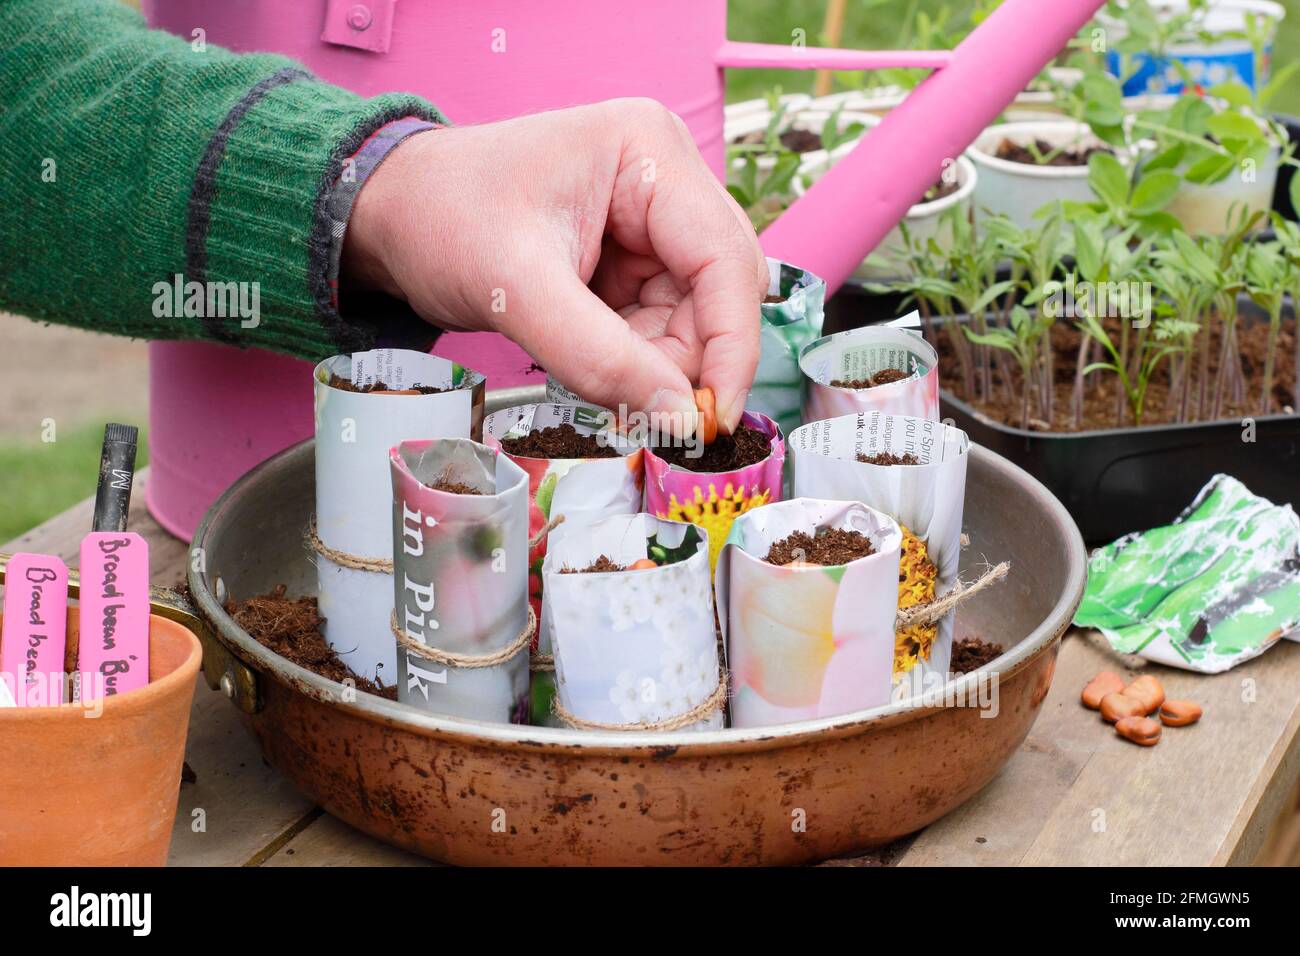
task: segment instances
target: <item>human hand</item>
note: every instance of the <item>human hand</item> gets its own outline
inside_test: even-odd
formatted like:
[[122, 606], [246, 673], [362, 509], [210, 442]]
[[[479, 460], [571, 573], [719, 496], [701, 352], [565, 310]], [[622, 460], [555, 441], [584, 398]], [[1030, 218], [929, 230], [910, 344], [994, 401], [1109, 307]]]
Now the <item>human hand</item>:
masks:
[[671, 415], [691, 432], [695, 421], [692, 382], [715, 390], [719, 425], [730, 432], [739, 421], [758, 360], [759, 308], [769, 280], [766, 264], [748, 219], [709, 170], [680, 118], [652, 100], [624, 99], [477, 126], [447, 128], [418, 134], [399, 144], [367, 181], [355, 202], [345, 239], [343, 278], [405, 298], [422, 318], [447, 329], [500, 332], [517, 342], [566, 387], [604, 406]]

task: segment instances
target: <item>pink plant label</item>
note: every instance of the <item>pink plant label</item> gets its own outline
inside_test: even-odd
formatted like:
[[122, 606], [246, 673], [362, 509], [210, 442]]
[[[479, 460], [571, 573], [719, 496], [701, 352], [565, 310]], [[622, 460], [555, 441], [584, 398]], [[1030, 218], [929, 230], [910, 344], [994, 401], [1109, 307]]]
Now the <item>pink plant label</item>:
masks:
[[64, 702], [64, 658], [66, 642], [66, 612], [68, 601], [68, 569], [58, 557], [29, 553], [17, 553], [7, 564], [5, 581], [3, 634], [0, 638], [0, 676], [16, 706], [54, 706]]
[[92, 532], [83, 538], [80, 549], [81, 585], [79, 603], [80, 639], [78, 657], [82, 701], [124, 693], [143, 687], [149, 683], [149, 571], [147, 542], [134, 532]]

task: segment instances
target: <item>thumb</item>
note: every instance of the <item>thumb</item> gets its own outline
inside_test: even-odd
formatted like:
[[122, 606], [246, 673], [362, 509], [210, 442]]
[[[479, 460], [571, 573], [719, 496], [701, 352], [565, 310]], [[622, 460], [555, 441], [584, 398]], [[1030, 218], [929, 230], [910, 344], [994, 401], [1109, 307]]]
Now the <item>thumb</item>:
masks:
[[547, 278], [533, 285], [522, 311], [508, 318], [500, 330], [522, 347], [560, 383], [587, 400], [619, 412], [642, 411], [665, 418], [652, 421], [651, 426], [683, 437], [693, 432], [697, 413], [691, 385], [682, 370], [662, 351], [635, 331], [624, 318], [608, 307], [568, 269], [547, 270]]

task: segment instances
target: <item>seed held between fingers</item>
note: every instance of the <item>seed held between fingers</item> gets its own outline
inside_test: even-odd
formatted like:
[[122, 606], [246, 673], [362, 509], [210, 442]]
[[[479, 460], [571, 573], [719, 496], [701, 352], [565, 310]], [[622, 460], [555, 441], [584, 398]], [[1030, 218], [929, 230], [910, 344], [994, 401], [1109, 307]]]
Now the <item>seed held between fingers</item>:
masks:
[[1198, 721], [1203, 713], [1201, 706], [1190, 700], [1166, 700], [1160, 707], [1159, 712], [1162, 723], [1167, 726], [1176, 727], [1188, 726]]
[[716, 412], [716, 400], [712, 388], [708, 387], [694, 389], [694, 397], [697, 408], [700, 414], [699, 436], [706, 446], [712, 444], [718, 435], [718, 424]]
[[1158, 743], [1161, 737], [1162, 729], [1160, 722], [1151, 718], [1142, 716], [1131, 716], [1120, 719], [1116, 724], [1116, 730], [1119, 735], [1141, 746], [1153, 746]]

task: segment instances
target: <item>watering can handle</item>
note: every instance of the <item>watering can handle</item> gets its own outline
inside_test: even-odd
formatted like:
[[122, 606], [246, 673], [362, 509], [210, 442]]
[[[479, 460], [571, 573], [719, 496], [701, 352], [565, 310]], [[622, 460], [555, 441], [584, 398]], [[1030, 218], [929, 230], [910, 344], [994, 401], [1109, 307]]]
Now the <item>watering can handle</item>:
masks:
[[852, 51], [726, 42], [718, 56], [720, 66], [754, 66], [841, 70], [909, 66], [935, 70], [760, 236], [766, 254], [819, 274], [833, 292], [942, 174], [945, 162], [954, 161], [1104, 4], [1104, 0], [1006, 0], [952, 51]]

